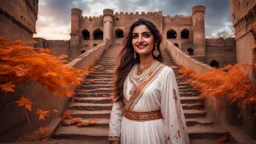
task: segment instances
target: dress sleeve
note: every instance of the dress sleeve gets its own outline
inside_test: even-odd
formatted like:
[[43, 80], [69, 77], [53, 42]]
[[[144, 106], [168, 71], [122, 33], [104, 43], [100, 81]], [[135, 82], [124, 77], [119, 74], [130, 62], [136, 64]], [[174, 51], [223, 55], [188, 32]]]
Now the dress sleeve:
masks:
[[110, 116], [109, 131], [109, 141], [120, 141], [121, 127], [122, 119], [123, 115], [123, 111], [124, 105], [122, 101], [123, 100], [119, 100], [115, 102], [114, 102]]
[[170, 69], [166, 74], [164, 77], [163, 82], [161, 86], [162, 93], [161, 94], [161, 111], [163, 116], [163, 120], [165, 131], [165, 139], [167, 144], [189, 144], [189, 140], [188, 135], [186, 131], [186, 126], [185, 119], [182, 107], [181, 107], [179, 91], [178, 92], [178, 87], [174, 73], [172, 69]]

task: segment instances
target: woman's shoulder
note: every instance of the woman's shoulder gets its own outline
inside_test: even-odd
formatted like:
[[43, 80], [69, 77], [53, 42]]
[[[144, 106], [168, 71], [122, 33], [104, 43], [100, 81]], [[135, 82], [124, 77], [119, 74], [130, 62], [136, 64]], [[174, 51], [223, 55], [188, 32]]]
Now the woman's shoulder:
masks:
[[160, 64], [164, 67], [163, 68], [161, 73], [166, 74], [170, 73], [174, 73], [173, 69], [170, 67], [162, 63]]

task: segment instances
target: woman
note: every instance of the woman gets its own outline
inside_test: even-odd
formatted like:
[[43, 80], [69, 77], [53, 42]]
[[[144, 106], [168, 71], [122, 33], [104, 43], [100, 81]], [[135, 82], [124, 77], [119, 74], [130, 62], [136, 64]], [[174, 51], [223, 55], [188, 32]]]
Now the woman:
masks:
[[134, 22], [131, 26], [128, 35], [125, 40], [125, 45], [120, 55], [121, 57], [120, 64], [116, 71], [117, 78], [115, 84], [115, 98], [111, 114], [110, 123], [110, 128], [109, 137], [110, 143], [115, 144], [121, 143], [122, 144], [188, 144], [189, 142], [188, 136], [185, 129], [186, 127], [183, 111], [181, 107], [177, 83], [175, 77], [173, 70], [169, 67], [162, 64], [162, 56], [160, 50], [160, 45], [162, 38], [159, 31], [153, 23], [145, 19], [141, 18], [139, 20]]

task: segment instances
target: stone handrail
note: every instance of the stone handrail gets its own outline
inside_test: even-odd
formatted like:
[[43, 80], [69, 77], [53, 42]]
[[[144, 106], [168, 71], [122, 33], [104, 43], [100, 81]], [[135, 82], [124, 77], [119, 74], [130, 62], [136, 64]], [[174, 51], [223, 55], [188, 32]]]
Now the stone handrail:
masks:
[[186, 54], [181, 50], [170, 42], [168, 40], [166, 43], [166, 48], [168, 52], [171, 56], [173, 60], [174, 60], [176, 64], [183, 66], [183, 67], [192, 69], [194, 72], [198, 73], [202, 73], [210, 71], [212, 68], [212, 67], [204, 63], [198, 61], [192, 58]]

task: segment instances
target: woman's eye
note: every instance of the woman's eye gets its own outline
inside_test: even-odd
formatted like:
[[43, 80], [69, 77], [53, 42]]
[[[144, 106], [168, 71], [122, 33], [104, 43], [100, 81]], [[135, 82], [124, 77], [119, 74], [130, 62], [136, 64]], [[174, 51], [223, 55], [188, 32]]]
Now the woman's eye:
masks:
[[138, 37], [138, 35], [132, 35], [133, 40], [134, 39]]
[[149, 33], [145, 33], [142, 35], [146, 38], [149, 38], [151, 35]]

